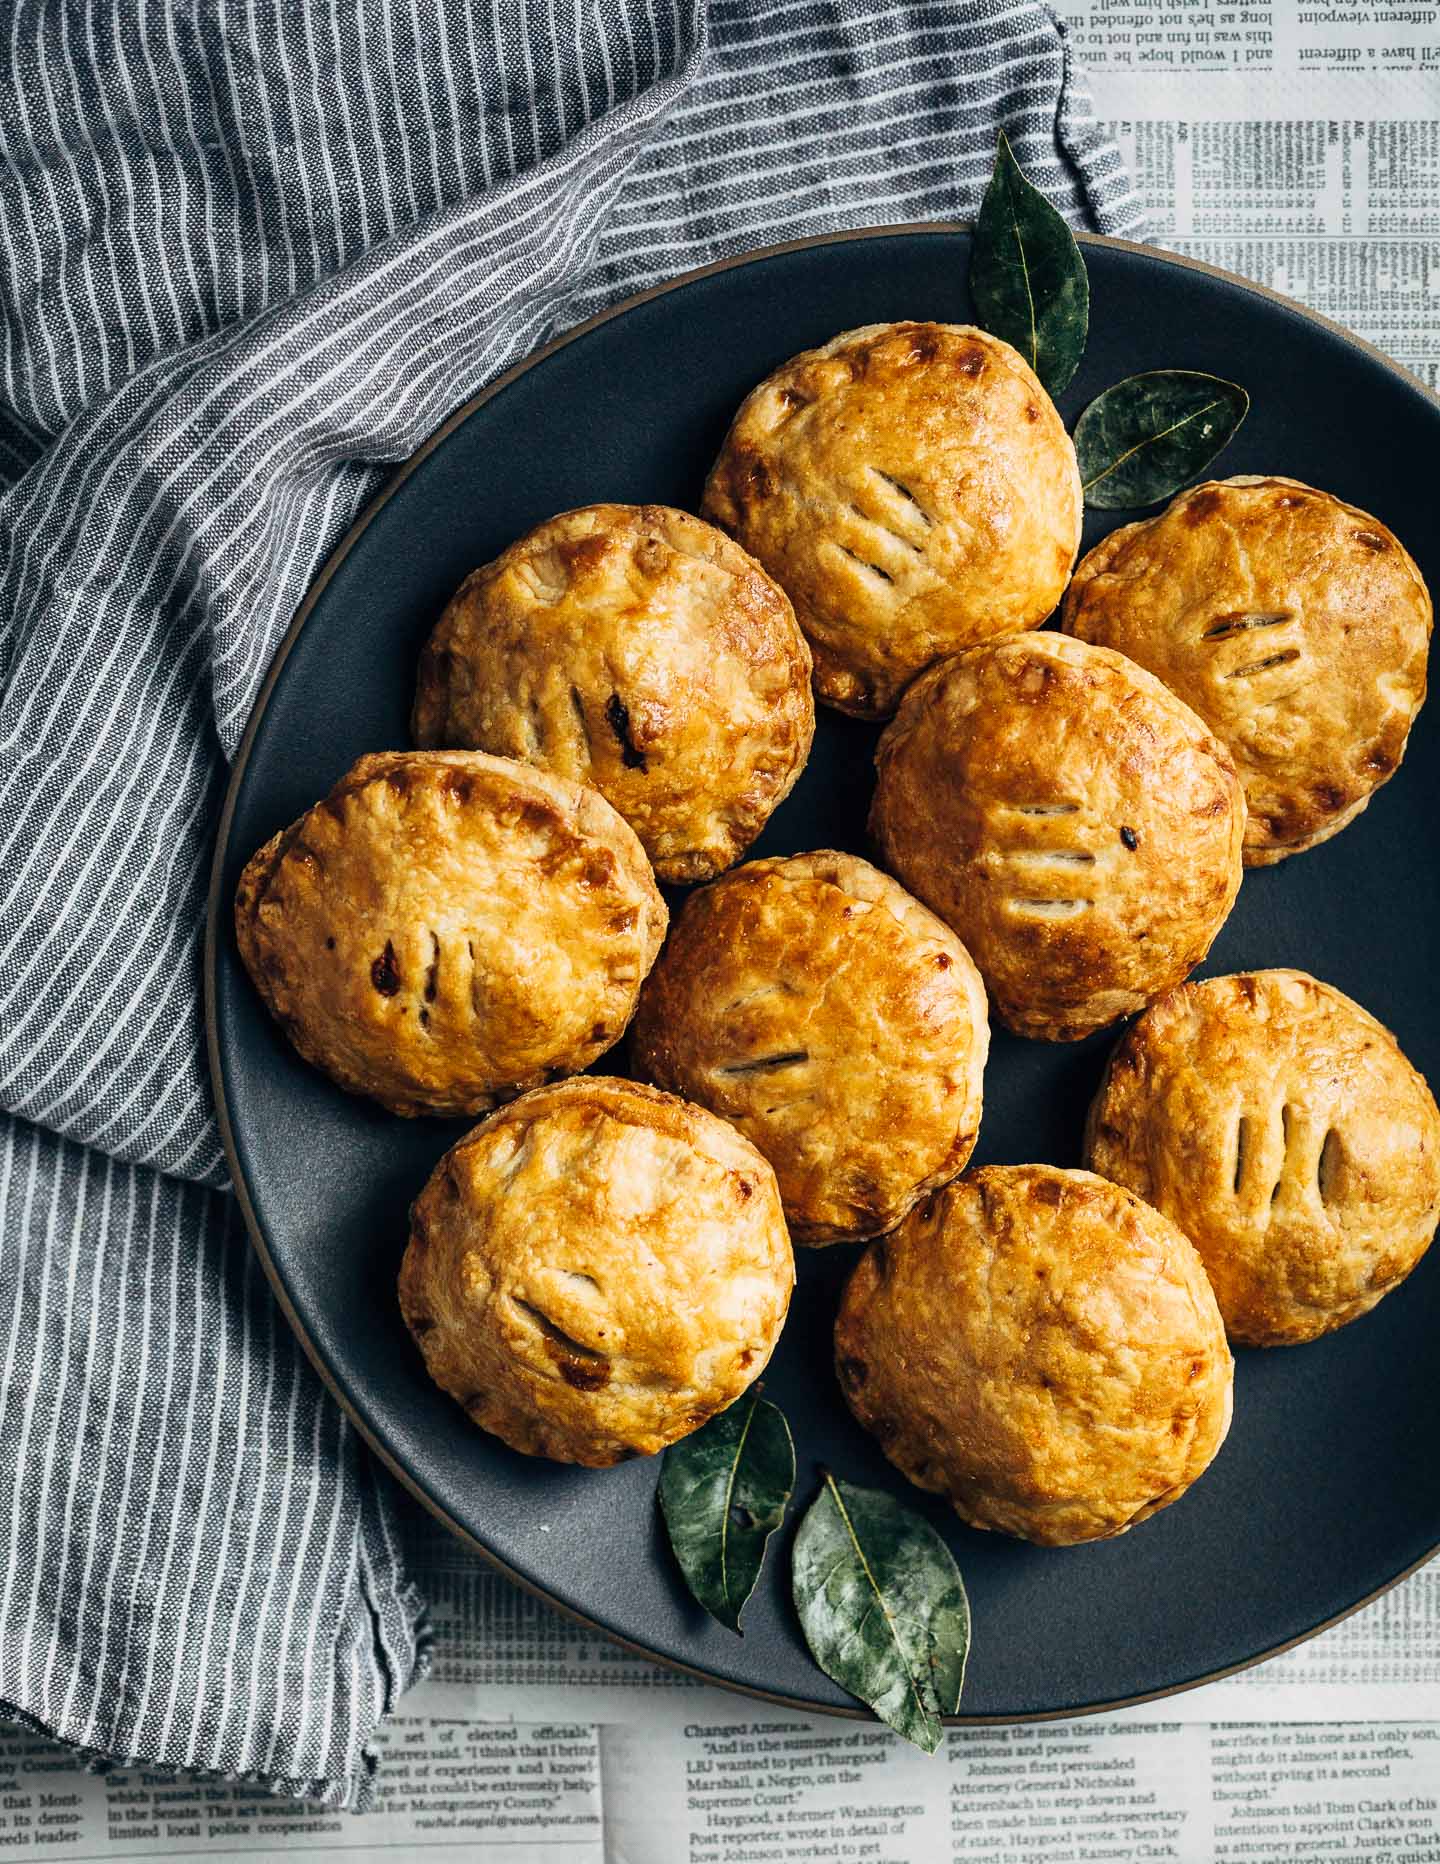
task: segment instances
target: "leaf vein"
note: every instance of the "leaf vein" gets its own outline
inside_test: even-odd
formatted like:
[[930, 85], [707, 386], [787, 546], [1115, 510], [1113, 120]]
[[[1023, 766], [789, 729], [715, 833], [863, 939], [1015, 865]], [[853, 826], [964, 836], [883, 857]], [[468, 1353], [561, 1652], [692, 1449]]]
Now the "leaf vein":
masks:
[[731, 1602], [728, 1563], [728, 1540], [733, 1492], [748, 1435], [757, 1405], [757, 1399], [752, 1395], [732, 1461], [727, 1481], [724, 1506], [721, 1514], [720, 1567], [722, 1596], [728, 1606]]
[[1021, 273], [1026, 293], [1030, 333], [1030, 366], [1038, 371], [1039, 358], [1037, 317], [1028, 259], [1020, 229], [1018, 215], [1012, 206], [1011, 213], [1011, 224], [1019, 259]]
[[825, 1479], [830, 1490], [865, 1577], [872, 1589], [894, 1646], [902, 1661], [911, 1692], [922, 1715], [928, 1713], [918, 1682], [911, 1667], [908, 1654], [901, 1642], [880, 1588], [874, 1576], [833, 1477], [827, 1474]]
[[1137, 453], [1181, 430], [1213, 409], [1223, 405], [1218, 397], [1163, 429], [1144, 436], [1112, 461], [1100, 472], [1084, 483], [1082, 490], [1087, 491], [1114, 473]]

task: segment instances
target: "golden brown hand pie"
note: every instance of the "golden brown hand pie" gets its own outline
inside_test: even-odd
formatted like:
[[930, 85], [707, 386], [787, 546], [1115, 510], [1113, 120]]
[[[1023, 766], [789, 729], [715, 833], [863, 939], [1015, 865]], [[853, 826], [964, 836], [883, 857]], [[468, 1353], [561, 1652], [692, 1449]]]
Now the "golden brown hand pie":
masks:
[[793, 358], [758, 386], [741, 406], [707, 483], [702, 510], [740, 540], [787, 591], [814, 652], [817, 695], [843, 711], [874, 719], [890, 714], [909, 679], [935, 660], [991, 636], [1036, 626], [1052, 612], [1062, 593], [1080, 542], [1082, 499], [1073, 446], [1048, 395], [1016, 349], [976, 327], [905, 321], [852, 330]]
[[1215, 1300], [1195, 1249], [1171, 1222], [1125, 1191], [1091, 1174], [1040, 1166], [985, 1167], [943, 1189], [865, 1253], [846, 1288], [835, 1329], [836, 1370], [852, 1411], [911, 1482], [945, 1496], [968, 1523], [1052, 1546], [1116, 1536], [1178, 1499], [1214, 1459], [1230, 1423], [1233, 1366]]
[[541, 524], [467, 579], [442, 615], [421, 657], [412, 729], [420, 745], [472, 747], [531, 763], [597, 788], [634, 828], [662, 880], [678, 882], [709, 878], [736, 860], [793, 785], [808, 756], [814, 725], [810, 654], [786, 596], [733, 539], [697, 518], [666, 506], [603, 504], [561, 514]]
[[880, 741], [871, 828], [890, 870], [954, 929], [972, 954], [989, 990], [993, 1016], [1022, 1035], [1076, 1040], [1137, 1009], [1185, 976], [1203, 958], [1232, 905], [1240, 880], [1245, 804], [1230, 756], [1197, 717], [1151, 676], [1117, 654], [1050, 632], [1017, 635], [970, 651], [920, 677]]
[[474, 752], [393, 752], [362, 757], [325, 799], [262, 847], [246, 866], [236, 895], [235, 921], [240, 953], [262, 997], [300, 1053], [348, 1091], [369, 1095], [397, 1114], [474, 1114], [543, 1080], [583, 1069], [620, 1038], [664, 935], [667, 912], [634, 833], [596, 792], [518, 764]]
[[1400, 764], [1411, 725], [1425, 697], [1432, 604], [1418, 568], [1393, 534], [1377, 518], [1289, 478], [1246, 476], [1183, 491], [1160, 516], [1112, 531], [1081, 563], [1066, 597], [1063, 626], [1071, 634], [1121, 651], [1153, 672], [1209, 724], [1234, 755], [1250, 805], [1244, 858], [1248, 865], [1269, 864], [1323, 841], [1351, 822]]
[[815, 1244], [869, 1237], [891, 1227], [924, 1195], [962, 1170], [977, 1136], [988, 1031], [984, 987], [964, 947], [946, 926], [880, 870], [846, 853], [824, 852], [751, 862], [689, 897], [643, 993], [631, 1034], [637, 1068], [661, 1086], [706, 1106], [745, 1132], [775, 1168], [791, 1233], [797, 1242]]
[[1429, 1089], [1386, 1029], [1342, 993], [1299, 971], [1268, 970], [1195, 982], [1169, 993], [1136, 1022], [1118, 1045], [1090, 1114], [1086, 1149], [1092, 1168], [1137, 1193], [1173, 1219], [1191, 1238], [1204, 1261], [1232, 1340], [1274, 1346], [1311, 1340], [1367, 1312], [1415, 1266], [1430, 1242], [1440, 1210], [1440, 1117]]
[[772, 1170], [745, 1138], [701, 1108], [624, 1079], [584, 1077], [533, 1091], [482, 1122], [443, 1157], [415, 1204], [399, 1285], [401, 1308], [434, 1380], [462, 1404], [474, 1422], [522, 1452], [598, 1467], [659, 1450], [734, 1401], [763, 1370], [783, 1325], [794, 1278], [793, 1259]]

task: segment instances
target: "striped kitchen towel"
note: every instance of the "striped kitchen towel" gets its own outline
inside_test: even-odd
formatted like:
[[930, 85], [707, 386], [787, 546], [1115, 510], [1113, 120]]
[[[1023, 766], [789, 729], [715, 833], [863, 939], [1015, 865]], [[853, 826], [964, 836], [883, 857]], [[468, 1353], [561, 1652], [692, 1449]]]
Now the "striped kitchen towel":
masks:
[[372, 493], [453, 407], [549, 334], [630, 291], [748, 245], [851, 226], [973, 213], [999, 127], [1072, 220], [1131, 234], [1139, 217], [1115, 150], [1100, 134], [1055, 17], [1033, 0], [487, 0], [154, 0], [141, 7], [7, 0], [0, 70], [0, 1709], [93, 1755], [236, 1775], [332, 1803], [364, 1801], [370, 1733], [418, 1670], [424, 1612], [407, 1579], [385, 1482], [299, 1356], [258, 1274], [230, 1200], [202, 1052], [199, 962], [204, 881], [225, 774], [267, 664], [310, 580]]

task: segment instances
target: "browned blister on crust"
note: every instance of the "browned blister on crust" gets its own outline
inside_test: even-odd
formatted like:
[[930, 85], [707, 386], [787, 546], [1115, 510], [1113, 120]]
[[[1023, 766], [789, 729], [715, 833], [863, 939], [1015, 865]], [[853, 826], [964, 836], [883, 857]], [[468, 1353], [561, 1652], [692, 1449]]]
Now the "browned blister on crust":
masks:
[[1230, 755], [1203, 723], [1156, 679], [1116, 653], [1045, 631], [1012, 636], [944, 662], [916, 681], [880, 742], [871, 831], [890, 870], [957, 932], [985, 978], [994, 1017], [1020, 1034], [1056, 1040], [1078, 1039], [1140, 1008], [1184, 977], [1204, 957], [1233, 903], [1241, 879], [1245, 800]]
[[1137, 1020], [1118, 1045], [1090, 1112], [1087, 1162], [1165, 1212], [1190, 1236], [1204, 1261], [1232, 1340], [1257, 1346], [1310, 1341], [1366, 1313], [1412, 1270], [1430, 1243], [1440, 1211], [1440, 1116], [1429, 1088], [1382, 1025], [1342, 993], [1302, 972], [1266, 970], [1193, 982], [1166, 995]]
[[1246, 865], [1270, 864], [1326, 840], [1353, 820], [1398, 767], [1424, 696], [1433, 607], [1420, 570], [1392, 532], [1379, 520], [1325, 492], [1288, 478], [1245, 476], [1191, 487], [1157, 517], [1117, 529], [1087, 553], [1064, 600], [1063, 625], [1069, 634], [1124, 652], [1156, 675], [1203, 718], [1231, 750], [1245, 786], [1249, 808]]
[[809, 753], [814, 725], [810, 654], [787, 597], [740, 546], [712, 525], [668, 506], [600, 504], [560, 514], [538, 526], [468, 578], [447, 607], [421, 656], [413, 720], [419, 745], [471, 747], [530, 763], [597, 788], [634, 828], [661, 878], [672, 883], [707, 879], [736, 861], [796, 781]]
[[1230, 1426], [1233, 1366], [1216, 1304], [1198, 1255], [1175, 1225], [1130, 1194], [1088, 1172], [1021, 1166], [982, 1168], [944, 1188], [865, 1254], [846, 1287], [835, 1329], [836, 1371], [851, 1409], [897, 1467], [920, 1487], [944, 1495], [967, 1523], [1048, 1545], [1066, 1545], [1118, 1535], [1178, 1499], [1212, 1462]]
[[791, 359], [758, 386], [742, 404], [707, 482], [702, 510], [738, 538], [786, 590], [814, 653], [816, 694], [841, 710], [872, 719], [890, 715], [910, 678], [937, 659], [991, 636], [1040, 625], [1060, 599], [1080, 544], [1082, 498], [1073, 445], [1048, 395], [1016, 349], [976, 327], [902, 321], [856, 329]]
[[704, 1110], [629, 1080], [589, 1076], [533, 1091], [483, 1121], [443, 1157], [414, 1205], [399, 1283], [400, 1307], [433, 1379], [483, 1428], [521, 1452], [597, 1467], [656, 1452], [737, 1399], [763, 1370], [784, 1324], [795, 1268], [772, 1171], [748, 1140]]
[[665, 932], [667, 912], [635, 834], [596, 792], [520, 764], [474, 752], [387, 752], [362, 757], [327, 797], [259, 850], [244, 870], [236, 895], [235, 922], [240, 953], [262, 997], [300, 1053], [348, 1091], [367, 1095], [399, 1115], [479, 1113], [535, 1084], [588, 1066], [621, 1037]]
[[966, 950], [948, 927], [880, 870], [847, 853], [825, 852], [751, 862], [689, 897], [642, 995], [630, 1041], [636, 1065], [650, 1080], [722, 1114], [752, 1140], [774, 1166], [795, 1241], [815, 1245], [868, 1237], [893, 1227], [920, 1198], [962, 1170], [978, 1134], [988, 1027], [984, 988]]

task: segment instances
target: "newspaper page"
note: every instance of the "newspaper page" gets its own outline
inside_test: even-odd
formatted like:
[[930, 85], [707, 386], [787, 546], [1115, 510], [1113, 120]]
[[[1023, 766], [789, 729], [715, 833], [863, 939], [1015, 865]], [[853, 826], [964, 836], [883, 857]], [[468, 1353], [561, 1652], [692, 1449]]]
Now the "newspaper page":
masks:
[[[822, 1859], [868, 1864], [1064, 1864], [1171, 1859], [1193, 1864], [1375, 1859], [1390, 1864], [1440, 1864], [1440, 1567], [1424, 1569], [1360, 1613], [1263, 1667], [1104, 1719], [951, 1730], [939, 1754], [927, 1758], [873, 1723], [787, 1714], [653, 1666], [519, 1591], [435, 1528], [416, 1523], [417, 1566], [438, 1630], [434, 1673], [379, 1735], [377, 1808], [363, 1816], [259, 1796], [243, 1784], [170, 1779], [136, 1769], [89, 1775], [65, 1752], [19, 1728], [0, 1728], [0, 1855], [58, 1853], [81, 1859], [250, 1857], [273, 1861], [310, 1851], [438, 1864], [458, 1855], [524, 1864], [789, 1864]], [[1060, 0], [1101, 111], [1126, 152], [1157, 243], [1269, 284], [1357, 331], [1432, 386], [1440, 382], [1440, 5], [1274, 0], [1215, 6]]]
[[1157, 244], [1269, 285], [1357, 332], [1434, 388], [1440, 384], [1440, 5], [1381, 0], [1363, 5], [1277, 0], [1230, 6], [1136, 4], [1134, 0], [1060, 0], [1079, 56], [1090, 70], [1098, 112], [1125, 152]]
[[1069, 1864], [1101, 1860], [1183, 1860], [1185, 1864], [1274, 1864], [1335, 1858], [1415, 1864], [1440, 1857], [1440, 1726], [1433, 1722], [1292, 1726], [1190, 1723], [1152, 1719], [1138, 1723], [1076, 1722], [953, 1731], [937, 1755], [926, 1756], [874, 1728], [828, 1725], [807, 1730], [757, 1720], [743, 1738], [711, 1730], [703, 1724], [676, 1724], [665, 1737], [623, 1728], [605, 1730], [603, 1776], [610, 1864], [799, 1864], [799, 1860], [854, 1860], [856, 1864]]
[[302, 1852], [344, 1853], [349, 1864], [395, 1864], [395, 1860], [499, 1856], [514, 1864], [604, 1864], [607, 1855], [602, 1807], [601, 1730], [581, 1723], [516, 1726], [430, 1711], [422, 1686], [377, 1736], [380, 1788], [375, 1809], [362, 1815], [272, 1797], [242, 1783], [155, 1774], [142, 1768], [87, 1773], [70, 1752], [19, 1728], [0, 1726], [0, 1857], [62, 1856], [71, 1859], [188, 1859], [240, 1854], [258, 1864], [279, 1864]]
[[714, 1723], [676, 1696], [663, 1723], [501, 1725], [433, 1712], [430, 1684], [380, 1733], [377, 1807], [363, 1816], [259, 1795], [242, 1784], [167, 1777], [136, 1769], [87, 1774], [68, 1753], [18, 1729], [0, 1729], [0, 1853], [90, 1860], [195, 1859], [238, 1854], [270, 1864], [305, 1853], [343, 1854], [353, 1864], [399, 1859], [442, 1864], [458, 1855], [517, 1864], [808, 1864], [812, 1860], [853, 1860], [858, 1864], [1064, 1864], [1167, 1859], [1189, 1864], [1372, 1859], [1378, 1864], [1440, 1864], [1440, 1721], [1407, 1719], [1276, 1724], [1167, 1718], [1099, 1719], [950, 1730], [938, 1754], [926, 1756], [873, 1723], [756, 1716]]

